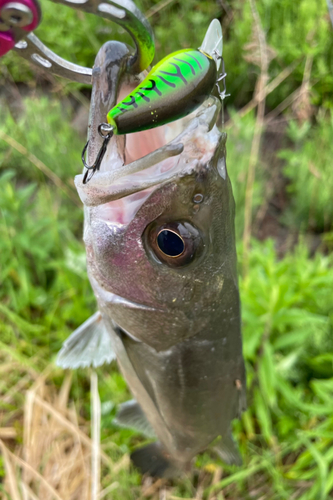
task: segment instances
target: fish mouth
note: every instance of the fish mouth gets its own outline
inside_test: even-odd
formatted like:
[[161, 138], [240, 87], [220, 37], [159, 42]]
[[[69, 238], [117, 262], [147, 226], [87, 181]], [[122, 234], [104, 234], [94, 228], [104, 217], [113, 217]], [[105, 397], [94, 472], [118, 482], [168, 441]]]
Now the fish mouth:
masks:
[[221, 101], [214, 96], [210, 96], [195, 112], [180, 120], [153, 129], [122, 136], [113, 136], [110, 142], [100, 168], [87, 184], [83, 184], [83, 174], [75, 177], [75, 184], [82, 202], [88, 207], [98, 206], [126, 198], [126, 202], [138, 201], [150, 194], [155, 187], [190, 173], [200, 165], [205, 164], [211, 159], [215, 151], [220, 134], [215, 125], [221, 109]]
[[[114, 308], [125, 311], [132, 310], [151, 313], [164, 315], [168, 311], [164, 308], [151, 306], [131, 300], [121, 295], [116, 294], [108, 290], [104, 287], [100, 285], [99, 280], [90, 275], [90, 281], [94, 291], [102, 300], [108, 311], [113, 308], [113, 315], [115, 314]], [[130, 330], [124, 327], [123, 323], [116, 313], [118, 319], [118, 323], [113, 316], [112, 321], [116, 331], [117, 330], [121, 332], [137, 342], [141, 342], [143, 341], [132, 334]], [[123, 312], [119, 315], [122, 316]]]
[[160, 313], [166, 312], [166, 309], [154, 307], [152, 306], [146, 305], [142, 303], [133, 301], [123, 296], [114, 293], [106, 289], [100, 285], [98, 280], [90, 275], [90, 280], [93, 288], [97, 292], [99, 297], [102, 297], [104, 303], [108, 305], [114, 305], [121, 306], [125, 308], [137, 309], [154, 312], [162, 312]]

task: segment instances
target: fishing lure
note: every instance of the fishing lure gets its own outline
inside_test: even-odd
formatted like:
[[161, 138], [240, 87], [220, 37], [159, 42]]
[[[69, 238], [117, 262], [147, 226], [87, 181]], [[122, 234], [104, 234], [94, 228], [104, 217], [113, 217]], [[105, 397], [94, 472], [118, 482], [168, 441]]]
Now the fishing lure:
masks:
[[113, 128], [113, 133], [118, 135], [136, 132], [156, 127], [186, 116], [199, 106], [209, 95], [217, 79], [217, 67], [214, 58], [198, 49], [186, 49], [172, 53], [156, 64], [143, 81], [132, 93], [111, 109], [107, 116], [107, 121]]
[[[201, 47], [197, 49], [183, 49], [168, 55], [153, 67], [144, 80], [127, 96], [112, 108], [107, 115], [107, 123], [99, 124], [98, 133], [104, 140], [101, 148], [92, 167], [86, 164], [85, 155], [89, 142], [85, 146], [82, 153], [82, 161], [86, 171], [82, 182], [86, 185], [100, 166], [109, 142], [112, 136], [133, 133], [157, 127], [187, 116], [202, 104], [210, 95], [216, 84], [219, 90], [218, 82], [225, 79], [224, 66], [222, 56], [222, 35], [221, 28], [217, 29], [217, 25], [212, 22], [212, 30], [208, 32]], [[222, 73], [218, 77], [218, 71], [222, 59]], [[222, 100], [226, 94], [225, 89], [219, 94]]]

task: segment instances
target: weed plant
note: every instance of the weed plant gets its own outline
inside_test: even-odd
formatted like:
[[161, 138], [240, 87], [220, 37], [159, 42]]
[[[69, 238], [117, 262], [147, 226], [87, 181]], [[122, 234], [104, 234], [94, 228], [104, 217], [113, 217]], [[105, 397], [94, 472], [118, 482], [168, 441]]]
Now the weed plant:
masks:
[[[227, 166], [228, 172], [233, 188], [233, 192], [236, 205], [236, 216], [235, 220], [236, 234], [237, 239], [240, 239], [244, 230], [244, 217], [247, 173], [255, 124], [255, 120], [254, 113], [250, 113], [241, 118], [236, 111], [231, 109], [230, 111], [230, 120], [232, 124], [227, 130], [228, 135], [227, 144]], [[253, 195], [252, 208], [254, 217], [265, 198], [265, 186], [269, 177], [267, 176], [264, 164], [259, 160], [253, 188]]]
[[293, 147], [279, 151], [279, 157], [285, 160], [284, 173], [290, 182], [288, 187], [291, 203], [290, 208], [284, 215], [284, 219], [287, 224], [296, 226], [303, 231], [312, 230], [318, 232], [333, 231], [333, 206], [332, 202], [333, 184], [332, 168], [333, 148], [333, 115], [329, 112], [318, 114], [317, 124], [313, 127], [307, 121], [300, 127], [296, 121], [290, 121], [288, 128], [288, 136], [293, 142]]

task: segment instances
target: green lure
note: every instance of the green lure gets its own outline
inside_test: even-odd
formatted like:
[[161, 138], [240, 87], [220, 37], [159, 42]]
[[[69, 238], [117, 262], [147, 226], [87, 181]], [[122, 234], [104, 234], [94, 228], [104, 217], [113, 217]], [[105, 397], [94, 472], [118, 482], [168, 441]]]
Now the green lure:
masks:
[[125, 98], [109, 111], [107, 121], [113, 128], [113, 133], [118, 135], [136, 132], [156, 127], [184, 117], [196, 109], [210, 94], [217, 80], [217, 65], [213, 57], [199, 49], [185, 49], [170, 54], [153, 67], [141, 84]]

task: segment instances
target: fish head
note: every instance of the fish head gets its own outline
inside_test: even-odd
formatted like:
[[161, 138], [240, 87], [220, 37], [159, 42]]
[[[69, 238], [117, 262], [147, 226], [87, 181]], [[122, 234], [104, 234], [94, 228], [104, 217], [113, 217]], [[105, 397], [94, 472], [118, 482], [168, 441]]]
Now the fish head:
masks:
[[[158, 351], [166, 349], [206, 329], [213, 334], [219, 321], [227, 321], [225, 311], [230, 309], [229, 318], [234, 314], [233, 304], [238, 304], [234, 226], [234, 201], [226, 167], [226, 134], [219, 131], [216, 125], [220, 110], [220, 101], [210, 96], [198, 110], [182, 120], [150, 130], [112, 138], [100, 169], [88, 184], [83, 184], [81, 174], [75, 181], [79, 194], [85, 206], [85, 222], [84, 239], [87, 251], [87, 262], [89, 277], [103, 316], [134, 339], [145, 343]], [[97, 103], [92, 110], [101, 110], [99, 92], [92, 96]], [[125, 81], [120, 94], [127, 92], [131, 82]], [[98, 136], [93, 136], [97, 144], [92, 144], [92, 151], [98, 150]], [[103, 116], [98, 116], [96, 121], [103, 121]]]

